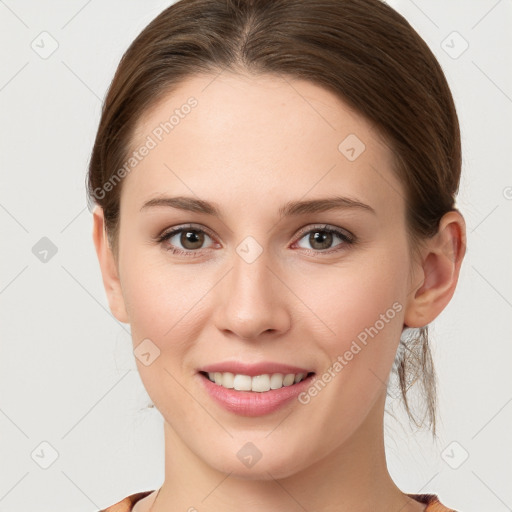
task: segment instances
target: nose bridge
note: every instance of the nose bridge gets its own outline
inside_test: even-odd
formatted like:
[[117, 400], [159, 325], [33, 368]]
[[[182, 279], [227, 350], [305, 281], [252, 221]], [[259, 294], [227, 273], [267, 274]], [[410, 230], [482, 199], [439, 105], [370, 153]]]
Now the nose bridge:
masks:
[[232, 291], [238, 295], [245, 296], [251, 300], [258, 298], [261, 294], [262, 299], [269, 292], [272, 285], [270, 279], [271, 273], [269, 267], [271, 263], [268, 250], [263, 248], [253, 237], [248, 237], [238, 245], [233, 256]]
[[268, 249], [264, 248], [254, 237], [248, 236], [234, 250], [231, 261], [232, 268], [222, 289], [222, 295], [218, 304], [217, 325], [219, 329], [231, 331], [241, 337], [246, 338], [253, 338], [268, 330], [279, 331], [287, 328], [289, 317], [282, 294], [283, 290], [279, 291], [279, 280], [274, 274], [273, 266]]

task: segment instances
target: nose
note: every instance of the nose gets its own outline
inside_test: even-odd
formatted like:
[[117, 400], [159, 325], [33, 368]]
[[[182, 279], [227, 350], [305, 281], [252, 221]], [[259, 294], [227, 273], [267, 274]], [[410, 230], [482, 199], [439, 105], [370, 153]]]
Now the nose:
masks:
[[217, 328], [225, 334], [230, 334], [245, 340], [254, 340], [259, 339], [263, 336], [278, 336], [284, 334], [291, 326], [291, 316], [289, 308], [290, 301], [293, 295], [283, 282], [276, 265], [273, 265], [265, 250], [253, 261], [247, 260], [235, 252], [232, 261], [232, 268], [216, 289], [214, 321]]

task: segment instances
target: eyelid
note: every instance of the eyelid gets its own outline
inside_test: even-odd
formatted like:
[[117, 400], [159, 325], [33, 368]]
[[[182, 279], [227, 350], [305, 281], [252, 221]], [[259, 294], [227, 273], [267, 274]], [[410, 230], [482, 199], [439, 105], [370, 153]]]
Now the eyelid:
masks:
[[165, 237], [169, 236], [171, 233], [174, 234], [181, 231], [188, 229], [200, 231], [205, 233], [213, 239], [217, 239], [213, 232], [204, 226], [192, 223], [187, 224], [174, 226], [171, 228], [166, 229], [159, 234], [155, 239], [160, 240]]
[[[348, 239], [354, 240], [355, 236], [345, 229], [333, 226], [332, 225], [323, 223], [324, 224], [319, 224], [307, 225], [299, 230], [294, 236], [294, 238], [302, 236], [316, 229], [319, 230], [324, 230], [338, 232], [338, 231], [344, 234]], [[195, 229], [201, 231], [203, 231], [212, 238], [215, 239], [216, 237], [213, 232], [204, 226], [192, 223], [181, 225], [179, 225], [166, 229], [154, 238], [158, 240], [171, 234], [186, 229]]]
[[328, 224], [318, 224], [308, 225], [300, 230], [295, 236], [302, 238], [306, 234], [310, 232], [315, 230], [332, 232], [342, 234], [348, 239], [353, 242], [355, 242], [356, 238], [353, 234], [345, 229], [341, 228]]
[[[324, 231], [333, 233], [342, 239], [343, 243], [337, 245], [354, 245], [357, 241], [357, 237], [345, 229], [333, 225], [322, 223], [324, 224], [309, 224], [302, 228], [294, 236], [294, 240], [291, 245], [295, 245], [307, 234], [314, 231]], [[214, 244], [218, 244], [216, 237], [210, 229], [204, 226], [192, 223], [182, 225], [178, 225], [165, 230], [160, 234], [155, 237], [155, 241], [159, 243], [164, 243], [177, 234], [182, 231], [189, 229], [203, 232], [213, 240]], [[169, 250], [179, 253], [199, 254], [203, 251], [212, 248], [204, 248], [196, 250], [185, 250], [177, 248]], [[303, 250], [320, 255], [340, 251], [335, 247], [324, 251], [320, 251], [301, 248]]]
[[174, 226], [163, 231], [153, 239], [155, 243], [159, 244], [161, 246], [166, 245], [165, 250], [170, 252], [173, 254], [181, 255], [189, 257], [195, 257], [200, 256], [205, 251], [207, 251], [213, 247], [202, 248], [198, 250], [194, 250], [182, 249], [178, 247], [172, 246], [169, 242], [170, 239], [181, 232], [185, 231], [188, 229], [203, 232], [212, 239], [214, 246], [218, 244], [216, 237], [209, 229], [204, 226], [196, 225], [192, 223]]

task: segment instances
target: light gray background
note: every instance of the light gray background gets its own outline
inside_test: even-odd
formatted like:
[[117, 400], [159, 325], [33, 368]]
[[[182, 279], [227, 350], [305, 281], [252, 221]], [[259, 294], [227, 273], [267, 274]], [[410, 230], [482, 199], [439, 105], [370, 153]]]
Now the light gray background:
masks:
[[[138, 411], [150, 402], [136, 370], [128, 326], [115, 321], [109, 310], [91, 237], [92, 217], [86, 206], [84, 179], [103, 99], [122, 53], [148, 22], [169, 5], [170, 1], [72, 0], [31, 1], [0, 0], [0, 142], [0, 222], [2, 243], [0, 273], [1, 350], [0, 365], [0, 511], [93, 511], [111, 504], [136, 491], [156, 489], [163, 481], [163, 451], [162, 416], [155, 410]], [[444, 503], [466, 512], [500, 512], [512, 509], [512, 443], [510, 433], [512, 418], [512, 284], [511, 259], [512, 181], [510, 143], [512, 113], [511, 42], [512, 2], [508, 0], [443, 1], [397, 0], [389, 3], [404, 15], [431, 47], [443, 67], [453, 91], [461, 122], [463, 150], [463, 177], [457, 205], [465, 217], [468, 229], [468, 248], [454, 299], [431, 327], [434, 353], [440, 384], [440, 442], [432, 443], [426, 433], [415, 434], [390, 417], [386, 427], [389, 467], [400, 488], [406, 492], [437, 492]], [[43, 263], [32, 248], [45, 236], [56, 246], [58, 252]], [[460, 56], [465, 40], [470, 46]], [[47, 57], [53, 43], [59, 47]]]

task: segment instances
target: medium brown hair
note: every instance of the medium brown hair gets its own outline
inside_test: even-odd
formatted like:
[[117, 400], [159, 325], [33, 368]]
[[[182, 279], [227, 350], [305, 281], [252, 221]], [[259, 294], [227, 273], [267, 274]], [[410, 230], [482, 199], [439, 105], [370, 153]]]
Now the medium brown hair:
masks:
[[[461, 149], [459, 127], [454, 101], [441, 67], [428, 46], [401, 15], [379, 0], [181, 0], [166, 9], [143, 30], [123, 55], [105, 99], [88, 171], [88, 198], [103, 208], [106, 229], [114, 255], [118, 255], [119, 216], [122, 181], [105, 193], [104, 186], [126, 162], [137, 123], [145, 113], [188, 77], [202, 73], [216, 74], [224, 70], [249, 72], [253, 74], [273, 74], [308, 80], [333, 92], [378, 129], [394, 156], [394, 171], [405, 189], [406, 225], [411, 254], [416, 260], [423, 242], [437, 233], [440, 218], [454, 208], [461, 173]], [[436, 386], [428, 335], [427, 325], [409, 340], [401, 339], [394, 367], [408, 416], [418, 425], [424, 424], [426, 418], [434, 436], [436, 428]], [[409, 406], [406, 391], [417, 381], [422, 386], [425, 414], [418, 424]]]

